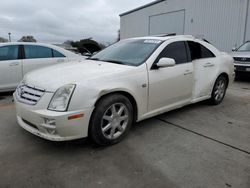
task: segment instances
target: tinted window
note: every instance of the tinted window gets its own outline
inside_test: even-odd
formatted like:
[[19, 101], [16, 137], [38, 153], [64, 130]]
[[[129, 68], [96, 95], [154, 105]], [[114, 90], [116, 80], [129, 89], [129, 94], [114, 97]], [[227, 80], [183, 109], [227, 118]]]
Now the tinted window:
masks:
[[176, 65], [177, 64], [187, 63], [188, 62], [187, 53], [186, 49], [185, 42], [175, 42], [170, 44], [161, 52], [161, 53], [157, 60], [158, 61], [160, 60], [158, 59], [165, 57], [174, 59], [176, 61]]
[[25, 54], [26, 59], [30, 59], [43, 58], [52, 58], [52, 49], [46, 47], [40, 46], [30, 45], [26, 45], [24, 46]]
[[57, 57], [55, 58], [60, 57], [66, 57], [64, 55], [59, 52], [55, 50], [53, 50], [53, 57]]
[[194, 42], [188, 41], [188, 43], [190, 51], [191, 58], [192, 60], [206, 58], [211, 58], [216, 56], [209, 50], [202, 45], [198, 43]]
[[199, 59], [201, 58], [201, 54], [200, 45], [197, 43], [188, 41], [189, 48], [190, 52], [190, 55], [192, 60]]
[[8, 46], [0, 47], [0, 61], [9, 60], [13, 60], [18, 59], [18, 46], [16, 45], [10, 45], [12, 46]]
[[200, 45], [201, 49], [201, 58], [211, 58], [216, 56], [212, 53], [212, 52], [202, 45]]

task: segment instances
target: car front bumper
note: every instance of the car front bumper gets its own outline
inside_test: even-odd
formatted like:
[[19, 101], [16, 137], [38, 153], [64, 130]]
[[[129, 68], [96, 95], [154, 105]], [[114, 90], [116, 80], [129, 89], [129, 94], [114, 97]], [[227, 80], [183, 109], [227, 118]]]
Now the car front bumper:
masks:
[[235, 70], [235, 72], [249, 72], [250, 74], [250, 63], [248, 64], [240, 64], [236, 63], [234, 64]]
[[[77, 139], [87, 137], [88, 135], [88, 130], [89, 122], [93, 108], [78, 111], [60, 112], [51, 111], [46, 109], [37, 109], [36, 107], [19, 102], [16, 97], [14, 92], [14, 98], [16, 109], [17, 117], [17, 121], [19, 125], [27, 131], [35, 135], [47, 140], [54, 141], [64, 141]], [[78, 117], [79, 118], [73, 118], [71, 117]]]

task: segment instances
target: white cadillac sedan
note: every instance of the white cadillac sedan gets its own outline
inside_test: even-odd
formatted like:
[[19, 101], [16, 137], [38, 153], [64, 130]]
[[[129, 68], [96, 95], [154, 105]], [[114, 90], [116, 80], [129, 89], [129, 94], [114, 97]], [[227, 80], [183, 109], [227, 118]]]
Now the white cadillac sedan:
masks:
[[13, 43], [4, 43], [0, 44], [0, 92], [10, 91], [14, 91], [18, 84], [23, 78], [23, 77], [27, 72], [43, 67], [60, 63], [76, 60], [81, 60], [85, 59], [81, 56], [59, 47], [53, 45], [38, 43], [15, 42]]
[[109, 145], [117, 143], [126, 136], [133, 122], [137, 122], [186, 105], [209, 99], [211, 103], [216, 105], [222, 102], [228, 86], [234, 80], [234, 62], [232, 57], [219, 51], [211, 45], [205, 42], [189, 36], [172, 36], [170, 37], [148, 37], [123, 40], [105, 49], [82, 63], [63, 64], [37, 70], [27, 74], [14, 93], [17, 115], [17, 120], [21, 127], [34, 134], [45, 139], [57, 141], [71, 140], [90, 136], [99, 145]]

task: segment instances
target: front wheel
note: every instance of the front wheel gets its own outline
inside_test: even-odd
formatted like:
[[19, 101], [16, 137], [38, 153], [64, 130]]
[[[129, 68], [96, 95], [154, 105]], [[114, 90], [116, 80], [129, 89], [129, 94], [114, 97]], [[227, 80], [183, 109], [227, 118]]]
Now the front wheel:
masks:
[[111, 145], [117, 143], [123, 139], [129, 131], [133, 121], [133, 108], [131, 102], [124, 96], [120, 94], [109, 95], [104, 97], [98, 102], [94, 111], [91, 118], [90, 126], [90, 130], [89, 134], [93, 141], [99, 145]]
[[219, 76], [216, 81], [213, 89], [212, 94], [210, 101], [211, 104], [216, 105], [220, 104], [223, 100], [225, 96], [228, 84], [228, 82], [225, 76]]

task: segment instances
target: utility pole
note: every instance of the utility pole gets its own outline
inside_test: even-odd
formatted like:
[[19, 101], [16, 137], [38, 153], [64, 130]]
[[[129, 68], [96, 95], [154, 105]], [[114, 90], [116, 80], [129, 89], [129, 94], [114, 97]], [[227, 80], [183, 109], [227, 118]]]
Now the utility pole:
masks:
[[9, 37], [9, 42], [11, 42], [11, 33], [10, 32], [8, 33]]

